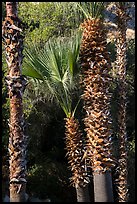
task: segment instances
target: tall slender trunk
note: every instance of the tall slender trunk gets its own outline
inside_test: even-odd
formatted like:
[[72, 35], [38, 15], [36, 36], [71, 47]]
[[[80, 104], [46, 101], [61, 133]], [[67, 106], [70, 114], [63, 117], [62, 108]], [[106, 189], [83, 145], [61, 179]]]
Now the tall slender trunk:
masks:
[[[82, 77], [81, 84], [83, 88], [83, 93], [82, 97], [84, 101], [85, 116], [84, 121], [85, 126], [85, 130], [87, 134], [87, 144], [88, 152], [87, 157], [90, 162], [91, 168], [93, 172], [94, 190], [94, 196], [96, 202], [109, 202], [113, 201], [113, 192], [111, 179], [111, 169], [114, 164], [114, 160], [112, 155], [111, 132], [111, 124], [110, 103], [111, 95], [109, 91], [110, 80], [109, 72], [111, 67], [110, 64], [110, 60], [107, 49], [106, 35], [103, 23], [101, 19], [96, 19], [92, 18], [90, 19], [86, 19], [81, 26], [83, 29], [83, 35], [80, 53], [80, 58], [82, 70]], [[99, 179], [102, 179], [102, 183], [99, 183]], [[105, 187], [105, 190], [101, 190]], [[104, 193], [104, 195], [101, 194]]]
[[9, 158], [10, 180], [10, 202], [25, 202], [26, 180], [26, 157], [27, 137], [24, 133], [25, 129], [25, 123], [23, 115], [23, 111], [22, 96], [26, 85], [26, 81], [22, 75], [21, 66], [23, 57], [22, 53], [23, 47], [23, 35], [21, 35], [22, 28], [21, 20], [17, 16], [17, 2], [6, 2], [6, 9], [7, 15], [3, 24], [3, 37], [5, 45], [6, 55], [6, 59], [8, 66], [8, 74], [6, 78], [7, 83], [8, 87], [10, 102], [10, 121], [9, 125], [10, 129], [9, 144], [8, 148], [9, 152]]
[[127, 48], [126, 39], [126, 35], [127, 23], [126, 25], [127, 20], [126, 7], [126, 3], [124, 2], [117, 2], [116, 5], [117, 20], [117, 24], [118, 28], [117, 27], [118, 33], [116, 46], [117, 48], [117, 57], [116, 62], [117, 66], [118, 82], [118, 88], [119, 92], [118, 105], [119, 109], [118, 114], [118, 125], [119, 147], [119, 155], [118, 170], [117, 168], [118, 174], [118, 178], [116, 182], [117, 184], [117, 190], [119, 198], [119, 202], [127, 202], [128, 198], [127, 177], [128, 173], [127, 168], [127, 156], [128, 158], [127, 151], [127, 143], [126, 122], [126, 52]]
[[72, 174], [71, 180], [71, 184], [75, 187], [77, 196], [77, 202], [90, 202], [88, 187], [89, 180], [88, 175], [87, 166], [85, 162], [84, 155], [85, 152], [83, 144], [83, 138], [84, 140], [81, 130], [80, 132], [79, 122], [73, 117], [68, 117], [64, 120], [66, 120], [66, 126], [65, 124], [66, 130], [66, 145], [68, 160]]

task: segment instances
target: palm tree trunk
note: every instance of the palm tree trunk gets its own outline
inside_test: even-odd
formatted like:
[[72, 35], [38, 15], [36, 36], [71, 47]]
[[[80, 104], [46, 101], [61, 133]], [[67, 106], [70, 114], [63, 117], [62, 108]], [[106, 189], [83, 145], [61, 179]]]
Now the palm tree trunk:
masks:
[[128, 173], [127, 168], [127, 156], [128, 158], [127, 151], [127, 144], [126, 121], [126, 52], [127, 48], [126, 39], [126, 30], [127, 26], [126, 23], [127, 19], [126, 8], [125, 2], [117, 2], [116, 5], [117, 21], [118, 31], [117, 42], [116, 47], [117, 45], [117, 59], [116, 59], [118, 78], [118, 88], [119, 92], [118, 105], [119, 109], [118, 116], [118, 125], [119, 133], [118, 131], [119, 139], [119, 161], [117, 170], [118, 174], [118, 178], [116, 182], [117, 184], [117, 190], [119, 198], [119, 202], [127, 202], [128, 197], [127, 178]]
[[[107, 171], [111, 172], [114, 162], [112, 154], [111, 133], [111, 124], [110, 103], [111, 95], [109, 92], [109, 86], [111, 80], [109, 76], [110, 67], [110, 61], [106, 45], [107, 45], [105, 32], [102, 20], [100, 19], [87, 19], [81, 26], [83, 29], [83, 37], [81, 47], [80, 57], [82, 70], [82, 78], [81, 82], [83, 89], [83, 93], [82, 97], [84, 101], [85, 116], [84, 121], [85, 126], [85, 130], [87, 134], [87, 138], [88, 158], [90, 161], [91, 168], [93, 172], [93, 178], [95, 187], [94, 190], [94, 196], [96, 201], [106, 202], [113, 201], [113, 195], [111, 179], [111, 174]], [[103, 180], [99, 183], [99, 179]], [[104, 186], [107, 189], [103, 190]]]
[[10, 129], [9, 144], [8, 148], [9, 150], [9, 154], [10, 184], [10, 202], [25, 202], [26, 180], [26, 154], [27, 138], [24, 133], [25, 129], [25, 123], [23, 115], [23, 111], [22, 96], [26, 85], [26, 81], [23, 77], [21, 71], [21, 65], [23, 57], [22, 53], [23, 47], [23, 35], [20, 34], [21, 30], [21, 20], [18, 19], [17, 14], [17, 2], [6, 2], [6, 7], [7, 15], [3, 24], [3, 36], [5, 45], [6, 55], [6, 59], [8, 66], [9, 70], [6, 79], [8, 87], [10, 102], [10, 121], [9, 125]]
[[94, 192], [96, 192], [94, 196], [94, 201], [97, 202], [114, 202], [113, 197], [113, 193], [112, 180], [111, 173], [109, 172], [105, 172], [107, 173], [102, 174], [104, 173], [98, 174], [94, 174]]
[[89, 191], [88, 186], [87, 184], [84, 188], [82, 185], [82, 187], [79, 185], [77, 185], [75, 186], [76, 190], [77, 198], [77, 202], [90, 202]]
[[73, 117], [68, 117], [64, 120], [66, 120], [66, 126], [65, 124], [66, 130], [66, 145], [68, 160], [72, 174], [71, 180], [71, 184], [76, 188], [77, 198], [77, 202], [88, 202], [90, 201], [88, 187], [89, 180], [88, 175], [87, 167], [85, 162], [84, 155], [85, 151], [84, 151], [82, 134], [79, 127], [79, 122]]

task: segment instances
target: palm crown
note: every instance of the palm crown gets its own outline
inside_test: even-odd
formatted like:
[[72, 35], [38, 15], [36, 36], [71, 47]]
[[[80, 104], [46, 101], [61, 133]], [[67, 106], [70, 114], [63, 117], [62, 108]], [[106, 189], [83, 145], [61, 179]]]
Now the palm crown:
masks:
[[46, 44], [42, 50], [38, 49], [38, 47], [36, 47], [25, 49], [25, 54], [26, 56], [23, 69], [23, 74], [36, 79], [40, 82], [38, 83], [44, 82], [48, 90], [52, 96], [56, 97], [57, 100], [61, 106], [67, 116], [71, 115], [72, 113], [71, 100], [71, 91], [74, 87], [74, 78], [78, 72], [78, 59], [80, 46], [81, 36], [81, 31], [78, 32], [78, 33], [74, 35], [71, 39], [62, 38], [49, 40]]

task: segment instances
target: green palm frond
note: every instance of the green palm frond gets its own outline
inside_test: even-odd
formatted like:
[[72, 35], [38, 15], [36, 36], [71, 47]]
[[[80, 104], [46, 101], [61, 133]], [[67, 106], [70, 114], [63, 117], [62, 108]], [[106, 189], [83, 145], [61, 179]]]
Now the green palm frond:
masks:
[[78, 61], [80, 46], [80, 44], [82, 36], [82, 32], [83, 31], [79, 30], [76, 36], [76, 33], [75, 35], [71, 41], [69, 45], [68, 59], [68, 63], [69, 71], [72, 77], [73, 77], [77, 74], [79, 70], [78, 63], [76, 65], [77, 60]]
[[37, 47], [31, 48], [27, 48], [23, 51], [26, 57], [24, 59], [23, 74], [33, 78], [37, 78], [37, 80], [42, 80], [44, 83], [47, 90], [54, 96], [55, 96], [67, 116], [68, 116], [72, 113], [71, 106], [72, 101], [71, 96], [71, 94], [74, 83], [74, 78], [75, 76], [78, 72], [78, 64], [77, 66], [78, 61], [80, 45], [82, 33], [80, 30], [77, 34], [76, 34], [71, 38], [67, 39], [61, 38], [55, 39], [53, 38], [50, 40], [45, 44], [44, 48], [40, 49]]
[[76, 2], [78, 3], [74, 2], [77, 4], [78, 9], [80, 9], [82, 11], [86, 18], [99, 18], [103, 16], [102, 13], [102, 12], [104, 8], [104, 2], [78, 2], [80, 3]]
[[29, 48], [25, 49], [24, 52], [25, 55], [27, 60], [24, 61], [23, 71], [22, 69], [22, 71], [24, 75], [35, 78], [42, 80], [44, 80], [44, 76], [49, 77], [50, 73], [48, 72], [51, 71], [47, 69], [46, 66], [42, 65], [44, 64], [40, 62], [38, 55], [37, 49], [36, 47], [32, 47], [31, 49]]

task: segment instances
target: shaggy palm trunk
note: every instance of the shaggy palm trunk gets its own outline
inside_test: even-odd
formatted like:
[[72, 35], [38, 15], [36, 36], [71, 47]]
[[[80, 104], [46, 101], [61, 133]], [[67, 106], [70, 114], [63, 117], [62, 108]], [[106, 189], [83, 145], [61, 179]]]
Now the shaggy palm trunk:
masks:
[[[111, 148], [111, 124], [110, 105], [110, 101], [111, 95], [109, 92], [110, 79], [109, 75], [110, 67], [110, 62], [108, 52], [106, 48], [107, 43], [106, 42], [105, 29], [104, 31], [103, 23], [101, 19], [92, 19], [94, 18], [85, 20], [81, 26], [83, 30], [83, 35], [80, 54], [80, 58], [82, 70], [82, 84], [84, 92], [82, 96], [84, 103], [84, 108], [86, 112], [85, 119], [84, 117], [85, 130], [87, 133], [87, 138], [88, 158], [93, 172], [94, 192], [95, 202], [109, 202], [113, 201], [113, 194], [111, 176], [111, 168], [114, 164]], [[101, 178], [101, 183], [98, 182]], [[105, 187], [104, 191], [102, 189]]]
[[20, 34], [21, 30], [21, 22], [17, 16], [17, 2], [6, 2], [6, 7], [7, 15], [3, 24], [3, 37], [5, 45], [6, 55], [6, 60], [8, 65], [9, 71], [6, 79], [8, 87], [10, 102], [10, 121], [9, 125], [10, 129], [9, 146], [8, 145], [10, 159], [9, 157], [10, 180], [10, 202], [25, 202], [26, 180], [26, 148], [27, 142], [24, 133], [25, 124], [23, 116], [22, 96], [26, 83], [26, 82], [21, 73], [21, 66], [23, 55], [22, 56], [23, 44], [23, 36]]
[[126, 122], [126, 52], [127, 48], [126, 41], [126, 27], [127, 29], [126, 21], [127, 19], [125, 2], [118, 2], [116, 3], [117, 9], [117, 24], [118, 28], [117, 45], [116, 43], [117, 51], [117, 57], [116, 61], [117, 65], [118, 81], [118, 88], [119, 92], [118, 105], [119, 109], [118, 116], [119, 136], [119, 153], [120, 151], [119, 158], [120, 156], [117, 170], [118, 172], [117, 189], [118, 194], [119, 198], [119, 202], [127, 202], [128, 198], [127, 178], [127, 173], [128, 175], [127, 168], [127, 156], [128, 158], [127, 152], [126, 141], [127, 143]]
[[72, 171], [71, 184], [76, 188], [77, 198], [77, 202], [88, 202], [90, 201], [89, 197], [88, 186], [89, 181], [87, 168], [86, 161], [84, 158], [84, 154], [83, 141], [82, 134], [79, 128], [79, 126], [78, 119], [77, 121], [74, 117], [66, 118], [66, 123], [65, 128], [66, 126], [66, 146], [68, 159], [68, 163], [70, 164], [71, 173]]

